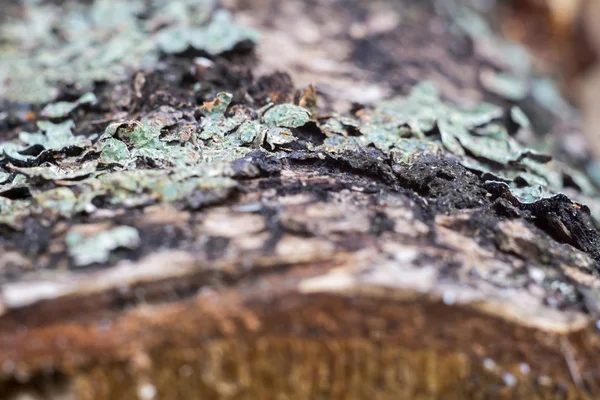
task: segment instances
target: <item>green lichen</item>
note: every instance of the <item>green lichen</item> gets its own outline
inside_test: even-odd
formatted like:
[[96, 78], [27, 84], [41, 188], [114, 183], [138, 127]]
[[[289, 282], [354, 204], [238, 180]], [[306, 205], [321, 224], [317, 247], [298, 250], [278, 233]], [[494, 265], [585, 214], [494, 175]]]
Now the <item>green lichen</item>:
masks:
[[226, 177], [194, 177], [190, 175], [184, 175], [178, 170], [133, 170], [131, 171], [121, 171], [102, 175], [96, 179], [86, 181], [82, 184], [89, 187], [88, 192], [105, 197], [111, 204], [126, 207], [137, 207], [162, 202], [171, 202], [184, 200], [195, 191], [212, 191], [224, 196], [238, 185], [235, 181]]
[[84, 104], [93, 104], [97, 101], [96, 97], [93, 92], [88, 92], [81, 96], [77, 101], [73, 102], [67, 102], [65, 101], [49, 104], [45, 106], [41, 113], [41, 115], [47, 118], [60, 118], [68, 116], [71, 112], [81, 105]]
[[[53, 161], [30, 166], [7, 165], [0, 193], [31, 187], [33, 197], [16, 205], [5, 203], [4, 209], [15, 214], [0, 221], [15, 229], [22, 229], [21, 221], [28, 216], [54, 219], [71, 217], [79, 213], [94, 213], [99, 205], [105, 204], [109, 207], [143, 207], [151, 204], [177, 202], [193, 208], [226, 198], [237, 188], [234, 163], [256, 150], [276, 159], [287, 157], [288, 152], [280, 151], [296, 140], [294, 130], [306, 125], [311, 117], [308, 111], [293, 104], [270, 105], [254, 112], [244, 106], [231, 106], [232, 94], [221, 93], [200, 107], [200, 123], [183, 122], [184, 112], [163, 105], [135, 120], [111, 123], [96, 143], [72, 135], [73, 122], [69, 120], [57, 124], [42, 120], [38, 125], [43, 133], [21, 133], [20, 141], [0, 144], [5, 153], [12, 152], [32, 163], [37, 157], [21, 153], [34, 146], [60, 153], [74, 146], [80, 148], [79, 156], [57, 158]], [[515, 199], [528, 204], [562, 191], [566, 181], [574, 182], [582, 196], [590, 197], [597, 192], [584, 175], [518, 143], [500, 122], [505, 113], [500, 107], [485, 103], [466, 109], [444, 102], [434, 84], [423, 82], [406, 97], [392, 98], [360, 111], [357, 119], [336, 115], [314, 120], [323, 133], [323, 145], [307, 144], [309, 151], [347, 160], [356, 169], [368, 168], [360, 154], [370, 146], [376, 147], [394, 163], [409, 164], [424, 154], [453, 153], [462, 165], [480, 175], [483, 180], [507, 185]], [[514, 106], [510, 111], [511, 119], [523, 128], [529, 127], [527, 116]], [[63, 184], [70, 180], [69, 187], [38, 188], [40, 180]], [[185, 140], [181, 140], [178, 129], [182, 125], [193, 126]], [[256, 167], [248, 167], [244, 174], [255, 177], [259, 172]], [[12, 180], [9, 172], [17, 173]]]
[[[179, 101], [187, 89], [179, 86], [169, 103], [148, 111], [151, 104], [162, 103], [161, 96], [147, 98], [147, 90], [170, 82], [171, 77], [156, 83], [154, 74], [138, 99], [130, 103], [125, 119], [112, 104], [99, 104], [89, 116], [76, 107], [97, 102], [93, 92], [97, 81], [119, 82], [136, 71], [156, 66], [163, 53], [182, 53], [168, 60], [180, 60], [192, 53], [214, 55], [234, 49], [240, 42], [257, 40], [253, 32], [233, 24], [227, 11], [215, 10], [212, 0], [170, 2], [163, 0], [97, 0], [93, 2], [65, 1], [62, 10], [48, 2], [24, 7], [30, 22], [7, 25], [0, 53], [0, 79], [0, 99], [36, 104], [54, 101], [60, 87], [70, 89], [60, 97], [84, 94], [76, 101], [47, 104], [37, 116], [52, 120], [38, 122], [39, 133], [21, 132], [18, 139], [0, 143], [0, 226], [23, 231], [33, 222], [51, 230], [53, 236], [62, 238], [65, 226], [71, 226], [64, 240], [74, 265], [82, 267], [117, 260], [113, 252], [118, 248], [135, 249], [141, 245], [140, 233], [133, 227], [119, 226], [106, 230], [107, 222], [95, 233], [57, 221], [114, 221], [152, 205], [172, 203], [179, 209], [194, 210], [213, 204], [222, 204], [247, 187], [241, 180], [271, 174], [270, 163], [304, 160], [340, 160], [356, 170], [386, 174], [395, 185], [401, 184], [396, 175], [424, 156], [446, 156], [478, 175], [485, 188], [500, 188], [507, 199], [529, 205], [564, 192], [590, 207], [595, 218], [600, 218], [597, 191], [583, 174], [520, 144], [513, 135], [517, 130], [523, 135], [533, 128], [526, 113], [516, 106], [503, 107], [484, 102], [468, 108], [444, 101], [437, 87], [429, 81], [416, 85], [408, 95], [391, 98], [359, 109], [354, 115], [322, 114], [311, 104], [310, 110], [292, 103], [259, 105], [236, 89], [236, 96], [223, 91], [199, 107], [196, 99], [214, 92], [203, 82], [195, 85], [192, 97]], [[460, 23], [481, 50], [482, 43], [500, 50], [500, 60], [509, 64], [508, 72], [480, 75], [480, 83], [489, 92], [513, 102], [546, 95], [545, 107], [563, 107], [559, 99], [548, 95], [549, 86], [529, 80], [530, 63], [517, 46], [499, 43], [476, 17], [466, 15]], [[115, 120], [103, 132], [92, 132], [105, 117]], [[133, 83], [119, 86], [136, 92], [139, 74]], [[103, 90], [95, 90], [101, 100], [112, 97]], [[73, 121], [66, 118], [84, 122], [76, 130]], [[73, 135], [73, 131], [85, 133], [88, 137]]]
[[[0, 97], [20, 103], [40, 104], [52, 101], [58, 93], [58, 87], [62, 84], [68, 84], [81, 91], [93, 88], [95, 82], [102, 81], [116, 82], [124, 79], [137, 70], [150, 68], [155, 65], [163, 52], [182, 52], [190, 46], [214, 55], [233, 49], [240, 41], [257, 41], [256, 33], [233, 23], [230, 14], [224, 10], [215, 9], [215, 2], [210, 0], [185, 0], [174, 2], [163, 0], [144, 1], [136, 0], [97, 0], [88, 4], [73, 0], [61, 3], [60, 7], [52, 4], [39, 4], [35, 2], [24, 2], [21, 20], [4, 22], [0, 35]], [[50, 118], [64, 117], [77, 105], [61, 102], [47, 107], [45, 114]]]
[[512, 195], [516, 197], [521, 203], [529, 204], [534, 203], [546, 197], [551, 197], [546, 195], [543, 186], [528, 186], [521, 188], [511, 188]]
[[108, 262], [111, 252], [119, 248], [135, 249], [141, 244], [141, 240], [138, 231], [134, 228], [127, 226], [120, 226], [118, 227], [96, 233], [88, 237], [78, 231], [69, 231], [66, 236], [65, 240], [69, 254], [72, 258], [75, 266], [86, 266], [90, 264]]
[[282, 145], [290, 143], [296, 140], [293, 134], [289, 129], [277, 127], [268, 127], [266, 130], [266, 141], [271, 147], [271, 149], [275, 149], [276, 145]]
[[84, 177], [94, 173], [97, 167], [98, 161], [94, 160], [88, 162], [56, 165], [48, 163], [45, 163], [37, 167], [12, 167], [12, 169], [21, 173], [19, 176], [35, 177], [39, 177], [49, 181], [60, 180], [70, 180]]
[[358, 130], [358, 122], [351, 118], [336, 115], [327, 118], [325, 122], [320, 125], [322, 132], [327, 136], [340, 135], [344, 136], [348, 136], [350, 130]]
[[21, 188], [27, 188], [27, 176], [19, 174], [14, 176], [11, 181], [10, 174], [4, 174], [5, 178], [3, 184], [0, 184], [0, 194], [8, 192], [14, 189]]
[[526, 114], [522, 111], [522, 109], [516, 106], [512, 106], [510, 110], [510, 114], [511, 120], [517, 124], [521, 127], [527, 129], [531, 127], [531, 123], [529, 119]]
[[72, 216], [77, 202], [77, 197], [71, 189], [63, 187], [52, 189], [38, 193], [33, 196], [36, 204], [40, 206], [43, 211], [47, 211], [53, 214], [68, 218]]
[[[353, 124], [329, 119], [321, 122], [320, 127], [327, 136], [323, 144], [313, 150], [348, 157], [349, 152], [356, 152], [372, 144], [396, 162], [409, 163], [417, 156], [424, 154], [434, 154], [443, 148], [456, 156], [463, 166], [479, 174], [484, 181], [497, 182], [508, 186], [514, 198], [523, 203], [531, 203], [566, 191], [565, 182], [574, 182], [580, 193], [569, 192], [572, 196], [590, 201], [590, 195], [597, 192], [586, 176], [547, 155], [520, 145], [500, 122], [505, 113], [502, 108], [488, 103], [481, 103], [472, 108], [466, 109], [442, 101], [438, 89], [431, 83], [425, 82], [415, 86], [408, 96], [389, 99], [359, 112], [359, 121], [355, 128]], [[521, 109], [513, 106], [509, 112], [512, 121], [522, 128], [530, 128], [529, 118]], [[347, 125], [361, 134], [357, 137], [348, 137]]]
[[[222, 92], [200, 106], [165, 106], [131, 117], [136, 119], [111, 123], [96, 142], [72, 134], [73, 121], [55, 122], [68, 116], [80, 105], [98, 101], [90, 91], [76, 101], [47, 104], [40, 115], [55, 121], [39, 121], [40, 132], [19, 134], [19, 140], [0, 143], [0, 194], [28, 188], [34, 196], [19, 203], [4, 202], [4, 209], [16, 214], [3, 222], [18, 230], [24, 217], [68, 218], [78, 213], [95, 213], [98, 207], [139, 207], [171, 201], [193, 208], [230, 195], [237, 187], [234, 164], [254, 151], [279, 160], [298, 150], [347, 159], [354, 168], [367, 168], [359, 154], [374, 147], [392, 164], [409, 164], [423, 154], [451, 153], [464, 166], [480, 175], [482, 180], [506, 184], [516, 200], [528, 203], [564, 190], [564, 181], [571, 181], [579, 193], [591, 199], [596, 192], [585, 176], [518, 143], [507, 129], [531, 129], [531, 123], [522, 109], [513, 106], [508, 110], [485, 101], [467, 109], [444, 101], [437, 86], [427, 81], [416, 85], [408, 96], [388, 99], [358, 111], [356, 118], [335, 114], [322, 117], [296, 104], [269, 104], [258, 110], [233, 101], [233, 94]], [[163, 53], [183, 53], [191, 48], [212, 55], [228, 51], [244, 41], [256, 41], [256, 33], [234, 24], [228, 11], [215, 9], [213, 0], [153, 1], [97, 0], [88, 4], [67, 0], [61, 9], [50, 4], [24, 5], [25, 22], [6, 24], [2, 34], [0, 73], [0, 98], [35, 104], [54, 100], [58, 87], [68, 85], [80, 94], [92, 89], [97, 81], [117, 82], [130, 76], [131, 72], [155, 65]], [[458, 26], [477, 43], [477, 49], [492, 48], [507, 67], [505, 72], [487, 71], [480, 76], [481, 85], [490, 92], [512, 101], [545, 95], [548, 107], [559, 105], [559, 97], [548, 96], [549, 86], [543, 82], [530, 83], [531, 61], [519, 46], [499, 41], [481, 18], [460, 8], [450, 10]], [[309, 123], [322, 131], [324, 143], [320, 146], [294, 136]], [[259, 174], [257, 166], [244, 172], [252, 177]], [[507, 112], [513, 124], [504, 127]]]
[[518, 101], [522, 100], [527, 96], [529, 89], [527, 82], [525, 79], [509, 73], [492, 72], [491, 70], [482, 72], [480, 79], [483, 87], [490, 92], [499, 95], [504, 98], [513, 101]]
[[[138, 149], [149, 148], [157, 148], [161, 146], [161, 142], [158, 140], [161, 134], [162, 124], [159, 120], [150, 120], [152, 121], [142, 122], [132, 121], [126, 126], [119, 126], [115, 131], [114, 136], [124, 142], [132, 148]], [[106, 132], [112, 132], [112, 126], [108, 127]]]
[[5, 225], [13, 229], [18, 230], [24, 229], [24, 225], [25, 219], [31, 214], [31, 205], [29, 201], [17, 200], [13, 200], [0, 196], [0, 224]]
[[281, 105], [276, 105], [266, 111], [263, 116], [264, 121], [267, 125], [286, 128], [297, 128], [306, 124], [310, 119], [310, 112], [304, 108], [291, 104], [279, 104]]
[[201, 108], [201, 109], [206, 115], [209, 119], [218, 120], [224, 116], [225, 112], [230, 104], [233, 97], [231, 93], [222, 92], [217, 94], [216, 98], [210, 102], [206, 102]]
[[536, 79], [533, 83], [531, 93], [536, 102], [558, 117], [571, 116], [574, 112], [573, 108], [564, 100], [556, 83], [552, 80], [543, 78], [544, 79]]
[[237, 129], [236, 134], [238, 139], [244, 144], [248, 144], [253, 143], [256, 138], [261, 134], [261, 126], [258, 122], [254, 121], [246, 121]]
[[207, 25], [198, 26], [208, 18], [206, 4], [208, 2], [194, 2], [203, 4], [200, 14], [194, 13], [189, 16], [180, 4], [182, 10], [172, 15], [176, 17], [171, 26], [161, 31], [157, 37], [157, 42], [161, 50], [167, 53], [179, 53], [184, 51], [189, 47], [215, 55], [232, 49], [239, 43], [245, 41], [258, 42], [258, 35], [255, 31], [233, 24], [231, 15], [228, 11], [221, 9], [214, 12]]
[[102, 152], [101, 151], [100, 161], [104, 163], [113, 163], [126, 164], [130, 157], [130, 153], [125, 143], [117, 139], [111, 137], [103, 141]]
[[[244, 107], [235, 107], [228, 113], [233, 95], [220, 92], [214, 100], [205, 103], [199, 110], [202, 114], [200, 124], [183, 123], [184, 113], [169, 107], [162, 106], [134, 120], [110, 123], [94, 144], [88, 138], [72, 136], [73, 121], [69, 120], [59, 123], [44, 121], [38, 123], [41, 133], [20, 133], [18, 142], [2, 143], [2, 149], [24, 158], [23, 165], [12, 165], [16, 159], [7, 154], [0, 157], [8, 171], [3, 172], [0, 194], [20, 189], [32, 191], [32, 197], [20, 203], [18, 208], [6, 202], [5, 211], [17, 213], [14, 217], [1, 219], [3, 223], [15, 229], [22, 229], [21, 219], [33, 217], [51, 221], [83, 213], [96, 213], [99, 207], [144, 207], [152, 204], [178, 202], [193, 209], [227, 198], [239, 185], [233, 177], [238, 174], [248, 177], [257, 176], [260, 172], [258, 167], [237, 162], [255, 150], [266, 154], [297, 139], [290, 129], [260, 122], [260, 113], [253, 113]], [[305, 121], [309, 113], [293, 105], [284, 105], [279, 110], [292, 113], [280, 112], [277, 117], [293, 125], [299, 109]], [[172, 140], [180, 125], [191, 124], [198, 127], [190, 131], [187, 140]], [[38, 157], [50, 149], [54, 152], [45, 156], [43, 163]], [[28, 155], [32, 148], [42, 152], [36, 156]], [[209, 127], [214, 128], [210, 135], [205, 135]]]
[[200, 122], [198, 138], [205, 140], [211, 139], [214, 141], [221, 141], [225, 140], [225, 136], [232, 132], [242, 125], [249, 117], [242, 112], [237, 112], [233, 115], [226, 118], [225, 113], [231, 103], [233, 96], [229, 93], [221, 92], [211, 101], [205, 102], [200, 109], [205, 116]]
[[40, 145], [47, 150], [60, 150], [66, 147], [78, 146], [79, 147], [87, 147], [91, 143], [89, 139], [81, 136], [74, 136], [72, 133], [72, 129], [74, 125], [73, 120], [68, 120], [57, 124], [47, 121], [38, 121], [37, 125], [40, 130], [46, 133], [32, 133], [22, 132], [18, 138], [28, 146]]
[[402, 138], [397, 141], [394, 147], [390, 152], [392, 159], [397, 163], [401, 163], [410, 164], [418, 157], [425, 154], [435, 155], [441, 152], [440, 146], [432, 142], [427, 142], [414, 138]]
[[105, 163], [117, 163], [125, 166], [130, 165], [137, 159], [142, 158], [153, 159], [156, 163], [166, 166], [176, 165], [181, 166], [193, 164], [200, 160], [200, 155], [193, 147], [183, 143], [170, 144], [160, 139], [165, 122], [164, 118], [157, 117], [155, 118], [147, 118], [143, 121], [134, 121], [115, 123], [108, 126], [99, 141], [101, 152], [100, 160]]

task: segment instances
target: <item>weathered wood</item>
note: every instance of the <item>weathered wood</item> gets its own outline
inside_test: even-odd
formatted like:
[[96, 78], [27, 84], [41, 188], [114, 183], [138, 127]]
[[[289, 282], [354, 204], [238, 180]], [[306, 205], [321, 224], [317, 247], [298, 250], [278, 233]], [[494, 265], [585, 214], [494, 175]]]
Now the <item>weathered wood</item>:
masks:
[[[410, 163], [394, 163], [373, 146], [342, 158], [291, 147], [279, 162], [256, 151], [233, 174], [237, 187], [224, 195], [127, 209], [106, 207], [102, 214], [79, 215], [47, 225], [29, 219], [23, 231], [3, 227], [0, 252], [0, 398], [104, 399], [287, 398], [368, 399], [483, 398], [574, 399], [595, 398], [600, 392], [599, 372], [600, 338], [596, 329], [598, 276], [597, 232], [582, 206], [555, 198], [529, 207], [490, 187], [448, 154], [423, 154]], [[513, 104], [479, 87], [480, 71], [490, 63], [466, 36], [447, 34], [447, 15], [437, 13], [429, 2], [288, 2], [228, 2], [239, 20], [260, 30], [263, 36], [256, 54], [236, 54], [216, 60], [222, 72], [201, 80], [256, 99], [295, 97], [294, 87], [284, 73], [252, 80], [250, 69], [258, 75], [279, 69], [289, 71], [297, 85], [318, 84], [322, 109], [344, 111], [354, 102], [368, 103], [406, 91], [420, 80], [434, 79], [446, 98], [469, 105], [485, 99], [506, 106]], [[65, 231], [73, 229], [92, 234], [114, 225], [135, 226], [144, 244], [134, 250], [118, 250], [107, 262], [78, 270], [65, 249]], [[159, 75], [146, 75], [145, 102], [133, 94], [140, 76], [107, 87], [104, 99], [129, 100], [126, 111], [135, 118], [163, 104], [185, 104], [188, 99]], [[551, 114], [535, 103], [524, 101], [536, 126], [558, 130], [571, 121]], [[306, 125], [294, 133], [305, 142], [324, 140], [318, 126]], [[170, 60], [175, 75], [192, 61]], [[83, 113], [82, 121], [103, 119]], [[258, 172], [244, 176], [249, 164]]]

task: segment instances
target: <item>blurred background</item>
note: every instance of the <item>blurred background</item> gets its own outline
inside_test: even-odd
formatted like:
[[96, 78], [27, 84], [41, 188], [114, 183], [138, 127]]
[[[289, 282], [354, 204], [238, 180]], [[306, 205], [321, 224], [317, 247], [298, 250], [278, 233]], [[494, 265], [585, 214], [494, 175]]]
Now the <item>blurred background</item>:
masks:
[[484, 100], [503, 105], [518, 104], [531, 119], [534, 128], [530, 135], [519, 139], [589, 171], [598, 185], [600, 173], [594, 161], [600, 159], [600, 111], [600, 74], [596, 64], [600, 40], [600, 30], [595, 22], [600, 16], [600, 2], [577, 0], [408, 0], [394, 1], [328, 0], [291, 1], [275, 0], [226, 0], [223, 4], [236, 11], [239, 20], [261, 31], [261, 43], [258, 48], [261, 72], [289, 71], [298, 86], [316, 83], [322, 95], [341, 110], [353, 103], [368, 103], [394, 95], [407, 93], [416, 82], [429, 79], [437, 83], [446, 99], [465, 105]]

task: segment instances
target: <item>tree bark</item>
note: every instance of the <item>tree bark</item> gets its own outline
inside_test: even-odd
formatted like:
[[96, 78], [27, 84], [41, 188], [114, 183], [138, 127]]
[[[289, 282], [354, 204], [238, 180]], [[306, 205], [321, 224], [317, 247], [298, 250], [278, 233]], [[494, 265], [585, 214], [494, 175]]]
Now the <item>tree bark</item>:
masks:
[[[104, 399], [287, 398], [336, 399], [595, 398], [600, 393], [598, 315], [598, 233], [587, 208], [560, 196], [526, 204], [458, 162], [450, 152], [426, 153], [400, 164], [372, 145], [338, 154], [309, 150], [325, 139], [320, 119], [293, 130], [297, 142], [289, 147], [264, 146], [232, 163], [234, 187], [222, 192], [202, 192], [175, 203], [159, 202], [132, 207], [106, 206], [101, 213], [79, 214], [45, 223], [44, 217], [26, 219], [22, 228], [3, 226], [0, 252], [0, 398]], [[121, 110], [128, 119], [138, 119], [165, 104], [184, 110], [180, 97], [185, 79], [169, 81], [168, 74], [190, 74], [214, 91], [230, 91], [241, 105], [249, 95], [253, 111], [272, 99], [275, 103], [310, 101], [310, 89], [296, 91], [312, 83], [318, 87], [320, 118], [339, 112], [358, 116], [368, 105], [395, 95], [406, 95], [419, 81], [434, 80], [446, 101], [468, 107], [486, 100], [507, 109], [516, 104], [528, 112], [535, 131], [560, 136], [576, 122], [572, 114], [549, 111], [528, 96], [516, 102], [485, 89], [480, 78], [484, 69], [506, 70], [508, 61], [490, 56], [490, 45], [456, 32], [449, 15], [438, 10], [435, 2], [299, 1], [225, 1], [239, 23], [258, 29], [262, 36], [256, 49], [239, 49], [212, 58], [208, 72], [188, 54], [164, 59], [166, 68], [136, 74], [125, 81], [96, 86], [94, 90], [103, 101], [129, 100]], [[134, 226], [142, 241], [138, 247], [115, 249], [107, 261], [79, 269], [65, 245], [65, 232], [97, 233], [118, 225]], [[76, 129], [89, 136], [87, 128], [116, 109], [102, 113], [93, 108], [76, 110]], [[3, 138], [13, 138], [29, 121], [3, 127]]]

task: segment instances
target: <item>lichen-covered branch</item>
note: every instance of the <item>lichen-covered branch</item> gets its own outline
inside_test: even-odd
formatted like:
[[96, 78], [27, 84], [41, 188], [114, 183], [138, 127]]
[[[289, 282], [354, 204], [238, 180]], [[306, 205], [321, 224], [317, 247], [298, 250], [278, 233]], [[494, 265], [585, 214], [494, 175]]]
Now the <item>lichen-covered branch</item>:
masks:
[[[0, 138], [0, 397], [12, 399], [25, 394], [42, 398], [120, 399], [217, 398], [472, 398], [508, 395], [526, 398], [584, 398], [599, 392], [595, 362], [600, 346], [597, 333], [599, 245], [597, 187], [568, 157], [545, 144], [540, 135], [576, 122], [576, 116], [548, 81], [537, 77], [525, 49], [503, 41], [470, 9], [444, 2], [401, 2], [403, 14], [397, 14], [397, 3], [348, 1], [347, 15], [338, 3], [275, 2], [267, 23], [259, 19], [260, 4], [249, 10], [243, 2], [229, 2], [233, 15], [206, 0], [134, 2], [99, 0], [91, 3], [67, 2], [61, 10], [50, 3], [13, 5], [4, 25], [0, 64]], [[306, 43], [306, 33], [274, 29], [292, 15], [316, 25], [325, 16], [333, 24]], [[298, 86], [285, 72], [267, 73], [280, 47], [260, 47], [280, 39], [282, 64], [301, 82], [310, 70], [319, 86]], [[300, 66], [310, 60], [318, 65], [318, 48], [333, 43], [354, 49], [344, 55], [330, 54], [332, 69]], [[352, 91], [352, 78], [369, 85], [375, 95], [362, 101]], [[348, 38], [335, 34], [335, 24], [349, 25]], [[387, 71], [374, 70], [373, 56], [387, 63]], [[405, 52], [388, 46], [398, 38]], [[422, 38], [444, 38], [438, 44]], [[302, 49], [292, 56], [285, 48]]]

